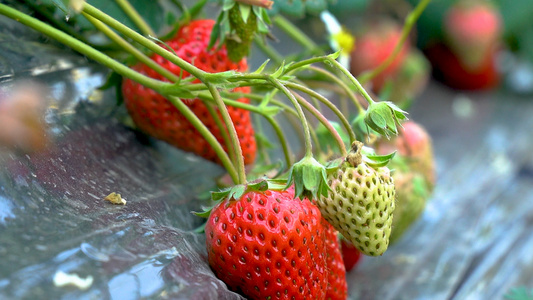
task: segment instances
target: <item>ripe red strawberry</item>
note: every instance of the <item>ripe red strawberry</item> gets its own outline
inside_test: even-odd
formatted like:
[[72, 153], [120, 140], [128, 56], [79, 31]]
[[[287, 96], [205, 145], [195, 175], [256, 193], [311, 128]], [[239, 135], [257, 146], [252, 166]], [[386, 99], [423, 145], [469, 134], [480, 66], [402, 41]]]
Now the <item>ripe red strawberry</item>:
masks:
[[[380, 20], [370, 24], [370, 29], [366, 30], [363, 34], [356, 36], [356, 41], [354, 49], [351, 54], [351, 64], [350, 69], [351, 73], [357, 76], [363, 72], [374, 69], [382, 63], [392, 53], [394, 48], [399, 41], [401, 36], [401, 27], [390, 21]], [[395, 60], [382, 72], [372, 80], [372, 88], [375, 92], [379, 92], [387, 79], [394, 76], [403, 62], [409, 51], [410, 45], [406, 42]]]
[[496, 65], [496, 61], [497, 49], [487, 53], [478, 67], [470, 70], [466, 68], [456, 55], [448, 48], [441, 44], [437, 44], [430, 47], [425, 51], [428, 58], [432, 64], [435, 77], [436, 78], [452, 88], [463, 90], [485, 90], [495, 87], [499, 84], [501, 76]]
[[338, 231], [324, 219], [322, 219], [325, 232], [326, 254], [326, 262], [328, 275], [328, 279], [326, 295], [326, 299], [335, 300], [335, 299], [342, 300], [346, 299], [347, 297], [346, 269], [344, 264], [338, 236]]
[[343, 261], [345, 266], [346, 272], [348, 272], [352, 270], [361, 260], [362, 255], [361, 253], [355, 246], [344, 239], [341, 239], [341, 246]]
[[238, 200], [226, 198], [213, 208], [205, 227], [207, 250], [209, 263], [218, 278], [225, 282], [229, 288], [253, 299], [324, 299], [326, 293], [327, 281], [325, 233], [321, 222], [322, 218], [319, 209], [307, 199], [294, 199], [294, 191], [285, 191], [264, 190], [266, 191], [250, 191], [243, 194]]
[[[127, 78], [123, 83], [122, 89], [126, 106], [134, 122], [141, 130], [154, 137], [169, 143], [185, 151], [192, 152], [212, 161], [219, 162], [218, 157], [208, 143], [168, 100], [159, 94]], [[225, 46], [218, 49], [207, 50], [212, 28], [214, 24], [214, 20], [196, 20], [181, 28], [175, 37], [166, 43], [176, 52], [178, 56], [199, 68], [205, 71], [213, 73], [234, 70], [242, 72], [247, 70], [247, 63], [244, 59], [237, 63], [230, 61]], [[254, 162], [256, 151], [256, 144], [249, 112], [244, 110], [231, 107], [227, 108], [235, 126], [243, 152], [246, 165]], [[195, 113], [227, 150], [221, 131], [226, 129], [219, 128], [203, 102], [198, 99], [183, 99], [184, 103]], [[162, 66], [179, 76], [181, 69], [174, 64], [155, 54], [151, 58]], [[162, 76], [143, 64], [137, 64], [132, 68], [155, 79], [165, 80]], [[250, 92], [248, 87], [235, 88], [234, 92]], [[191, 76], [188, 72], [182, 71], [183, 78]], [[237, 101], [248, 103], [250, 99], [242, 98]]]
[[453, 53], [457, 55], [461, 63], [467, 70], [472, 71], [478, 70], [486, 58], [494, 49], [498, 44], [500, 39], [502, 23], [500, 15], [498, 10], [486, 1], [473, 0], [456, 2], [446, 13], [444, 23], [445, 23], [444, 30], [447, 38], [448, 44]]

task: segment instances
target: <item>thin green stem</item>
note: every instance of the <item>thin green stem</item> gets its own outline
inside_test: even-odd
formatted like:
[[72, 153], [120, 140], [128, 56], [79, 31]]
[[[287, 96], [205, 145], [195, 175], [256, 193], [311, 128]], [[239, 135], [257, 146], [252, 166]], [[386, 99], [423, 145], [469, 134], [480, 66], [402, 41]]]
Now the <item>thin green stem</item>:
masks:
[[123, 38], [112, 30], [102, 22], [89, 15], [84, 12], [82, 13], [97, 29], [103, 33], [110, 39], [122, 48], [132, 55], [139, 61], [143, 63], [169, 80], [173, 82], [179, 82], [180, 78], [165, 68], [158, 64], [136, 48]]
[[85, 2], [83, 11], [106, 24], [115, 30], [157, 54], [170, 61], [200, 80], [200, 81], [205, 82], [206, 72], [198, 68], [153, 42], [153, 41], [143, 36], [114, 19], [113, 18]]
[[286, 87], [278, 80], [269, 76], [268, 80], [279, 90], [285, 94], [285, 95], [293, 105], [297, 112], [303, 128], [304, 134], [305, 156], [308, 157], [312, 157], [313, 154], [312, 149], [311, 135], [308, 122], [300, 104], [298, 102], [294, 95], [290, 91], [287, 87]]
[[280, 64], [284, 62], [284, 57], [275, 49], [267, 44], [261, 37], [255, 37], [254, 41], [255, 43], [262, 52], [268, 57], [273, 60], [276, 64]]
[[153, 30], [147, 23], [143, 18], [137, 11], [129, 2], [128, 0], [115, 0], [115, 2], [130, 19], [138, 28], [144, 35], [152, 36], [156, 36], [155, 32]]
[[115, 71], [119, 74], [142, 84], [149, 88], [156, 90], [164, 90], [172, 87], [172, 84], [153, 79], [147, 76], [141, 74], [133, 70], [86, 44], [55, 28], [4, 4], [0, 4], [0, 14], [4, 15], [44, 34], [60, 42], [74, 50], [86, 56]]
[[273, 23], [277, 26], [290, 37], [302, 46], [311, 53], [315, 53], [319, 48], [315, 42], [309, 38], [306, 34], [284, 17], [280, 14], [276, 14], [273, 19]]
[[236, 162], [235, 151], [233, 151], [232, 146], [231, 140], [227, 131], [225, 128], [224, 123], [221, 119], [220, 116], [214, 108], [212, 104], [213, 103], [204, 103], [211, 117], [214, 121], [216, 125], [220, 130], [221, 135], [228, 150], [229, 155], [230, 159], [233, 163], [235, 166]]
[[358, 92], [362, 95], [369, 104], [370, 105], [374, 103], [375, 102], [366, 91], [356, 78], [343, 66], [336, 60], [330, 57], [326, 57], [326, 60], [330, 62], [332, 64], [338, 69], [346, 76], [348, 77], [348, 78], [355, 87]]
[[216, 138], [210, 131], [186, 104], [178, 98], [173, 96], [167, 96], [167, 98], [180, 112], [200, 133], [214, 150], [221, 162], [221, 163], [225, 168], [235, 184], [239, 184], [239, 176], [228, 155]]
[[350, 142], [356, 141], [356, 136], [349, 122], [339, 109], [328, 99], [319, 93], [305, 86], [294, 83], [288, 82], [284, 84], [289, 88], [301, 91], [317, 99], [329, 108], [339, 119], [345, 128], [350, 138]]
[[324, 125], [333, 136], [336, 141], [342, 156], [346, 158], [347, 152], [346, 147], [342, 139], [339, 134], [327, 119], [310, 103], [301, 95], [293, 91], [291, 91], [301, 105], [317, 118], [318, 121]]
[[217, 106], [228, 131], [230, 138], [232, 146], [231, 150], [235, 151], [234, 156], [236, 159], [236, 167], [238, 175], [238, 181], [236, 184], [246, 184], [246, 175], [244, 159], [243, 153], [240, 144], [238, 135], [235, 128], [234, 124], [228, 111], [219, 92], [215, 86], [210, 83], [206, 83], [210, 93], [212, 96]]
[[[247, 110], [253, 113], [259, 114], [267, 120], [272, 127], [280, 142], [284, 155], [287, 165], [288, 166], [292, 165], [291, 152], [286, 138], [280, 126], [273, 117], [265, 113], [264, 109], [260, 108], [256, 106], [230, 99], [226, 98], [222, 98], [226, 105], [241, 109]], [[202, 92], [198, 94], [198, 98], [207, 101], [214, 101], [214, 100], [211, 94], [206, 92]], [[255, 96], [256, 98], [261, 96], [253, 94], [243, 94], [238, 98], [245, 97], [250, 98]], [[227, 93], [220, 93], [225, 96], [236, 96], [237, 93], [225, 92]], [[292, 114], [297, 115], [293, 109]], [[288, 106], [289, 110], [292, 109]], [[262, 98], [256, 99], [261, 100]]]
[[322, 68], [321, 68], [314, 66], [309, 66], [310, 69], [316, 72], [326, 76], [328, 78], [343, 89], [346, 95], [352, 102], [356, 107], [358, 110], [360, 114], [364, 114], [365, 110], [351, 89], [340, 79], [332, 73]]
[[417, 5], [414, 10], [409, 13], [406, 18], [405, 21], [400, 38], [393, 51], [382, 63], [375, 68], [370, 71], [364, 73], [360, 75], [358, 79], [361, 84], [364, 84], [373, 79], [391, 65], [401, 51], [403, 46], [405, 43], [413, 27], [416, 23], [422, 13], [430, 2], [432, 0], [421, 0]]

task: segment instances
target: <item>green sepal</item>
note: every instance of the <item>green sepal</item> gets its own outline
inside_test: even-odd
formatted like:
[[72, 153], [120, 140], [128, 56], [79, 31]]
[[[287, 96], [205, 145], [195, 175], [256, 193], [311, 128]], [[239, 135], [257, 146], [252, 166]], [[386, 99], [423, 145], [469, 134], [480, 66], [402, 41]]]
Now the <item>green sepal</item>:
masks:
[[383, 101], [381, 102], [374, 102], [370, 104], [365, 115], [364, 120], [366, 124], [372, 129], [378, 133], [388, 138], [391, 136], [394, 136], [398, 134], [398, 126], [401, 126], [401, 122], [408, 118], [404, 115], [408, 113], [397, 107], [394, 103], [387, 101]]
[[362, 151], [363, 157], [363, 161], [368, 165], [374, 168], [377, 168], [384, 167], [393, 159], [396, 154], [396, 151], [393, 152], [389, 154], [383, 155], [378, 155], [374, 153], [374, 151], [367, 147], [363, 147]]
[[264, 70], [270, 61], [270, 59], [267, 59], [262, 65], [253, 72], [251, 73], [254, 74], [261, 74]]
[[200, 212], [192, 212], [197, 216], [206, 218], [210, 215], [213, 208], [223, 201], [227, 199], [230, 201], [238, 201], [245, 194], [252, 191], [261, 192], [266, 191], [269, 187], [268, 182], [264, 179], [260, 179], [256, 181], [246, 184], [238, 185], [218, 191], [211, 192], [211, 198], [214, 203], [212, 206], [205, 208]]
[[301, 160], [293, 165], [289, 173], [289, 177], [285, 188], [287, 188], [294, 184], [295, 190], [295, 198], [307, 198], [310, 200], [316, 200], [320, 196], [328, 196], [329, 187], [327, 184], [327, 177], [326, 168], [310, 155], [309, 157], [305, 157]]

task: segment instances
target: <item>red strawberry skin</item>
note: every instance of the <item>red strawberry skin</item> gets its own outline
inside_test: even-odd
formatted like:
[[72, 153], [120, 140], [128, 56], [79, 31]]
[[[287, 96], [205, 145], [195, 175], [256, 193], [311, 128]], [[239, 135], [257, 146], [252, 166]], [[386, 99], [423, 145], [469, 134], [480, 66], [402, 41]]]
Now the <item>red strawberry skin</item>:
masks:
[[[357, 36], [354, 49], [351, 54], [351, 58], [350, 69], [351, 73], [357, 76], [365, 71], [371, 70], [377, 67], [391, 55], [396, 45], [399, 41], [401, 37], [401, 27], [391, 21], [385, 20], [378, 20], [370, 25], [370, 29], [363, 32], [363, 34]], [[379, 92], [387, 79], [395, 75], [409, 52], [410, 45], [405, 42], [400, 52], [392, 63], [382, 72], [372, 80], [372, 88], [375, 92]]]
[[338, 236], [338, 231], [323, 218], [323, 225], [325, 232], [326, 254], [326, 261], [328, 276], [328, 281], [326, 295], [326, 299], [331, 300], [342, 300], [347, 299], [348, 294], [347, 290], [346, 273], [346, 269], [344, 263]]
[[361, 253], [355, 246], [343, 239], [342, 238], [341, 243], [342, 256], [346, 271], [347, 272], [351, 271], [361, 260], [362, 255]]
[[326, 294], [327, 278], [324, 231], [321, 221], [321, 212], [308, 200], [294, 199], [294, 193], [289, 191], [267, 191], [261, 192], [249, 192], [243, 195], [240, 200], [225, 200], [214, 208], [208, 220], [205, 228], [208, 259], [210, 265], [217, 277], [226, 283], [229, 288], [251, 299], [324, 299]]
[[501, 75], [496, 66], [496, 57], [497, 51], [495, 50], [488, 52], [479, 65], [473, 69], [466, 67], [460, 60], [449, 48], [442, 44], [437, 44], [428, 48], [425, 52], [433, 67], [435, 78], [441, 81], [449, 87], [460, 90], [486, 90], [497, 87], [501, 79]]
[[[129, 79], [125, 79], [122, 86], [122, 90], [126, 107], [133, 120], [140, 130], [156, 138], [164, 141], [185, 151], [192, 152], [208, 160], [220, 162], [214, 150], [185, 117], [165, 98], [159, 94]], [[219, 49], [207, 49], [212, 28], [214, 24], [214, 20], [196, 20], [181, 28], [174, 39], [167, 41], [167, 45], [173, 49], [179, 57], [207, 72], [214, 73], [232, 70], [243, 72], [247, 70], [247, 61], [243, 60], [237, 63], [231, 62], [227, 55], [227, 49], [223, 46]], [[250, 115], [248, 111], [231, 107], [227, 108], [236, 129], [243, 152], [245, 164], [250, 164], [254, 162], [256, 153], [256, 143]], [[181, 99], [208, 128], [227, 151], [227, 146], [224, 141], [220, 129], [202, 101], [198, 99]], [[187, 72], [182, 70], [177, 66], [156, 54], [150, 57], [159, 64], [176, 75], [185, 78], [191, 75]], [[162, 76], [143, 64], [136, 64], [133, 69], [155, 79], [165, 80]], [[249, 93], [249, 87], [234, 88], [234, 92]], [[249, 99], [241, 98], [237, 100], [244, 103], [249, 103]]]

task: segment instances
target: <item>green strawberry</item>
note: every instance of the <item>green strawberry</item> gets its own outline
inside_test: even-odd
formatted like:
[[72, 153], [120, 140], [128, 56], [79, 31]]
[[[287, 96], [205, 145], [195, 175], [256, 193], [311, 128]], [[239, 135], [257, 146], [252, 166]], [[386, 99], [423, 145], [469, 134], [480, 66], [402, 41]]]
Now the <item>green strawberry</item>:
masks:
[[391, 244], [397, 241], [406, 231], [420, 216], [423, 212], [426, 206], [426, 202], [430, 195], [430, 187], [422, 174], [410, 168], [410, 164], [403, 158], [396, 156], [391, 162], [390, 167], [394, 169], [393, 177], [396, 191], [397, 198], [393, 217], [392, 228], [390, 239]]
[[388, 248], [395, 205], [395, 190], [393, 181], [388, 167], [376, 167], [375, 169], [365, 162], [362, 153], [362, 143], [356, 141], [352, 146], [352, 150], [341, 165], [328, 175], [328, 185], [331, 189], [327, 197], [322, 196], [318, 199], [317, 204], [324, 218], [334, 226], [343, 236], [360, 250], [363, 254], [373, 256], [382, 255]]

